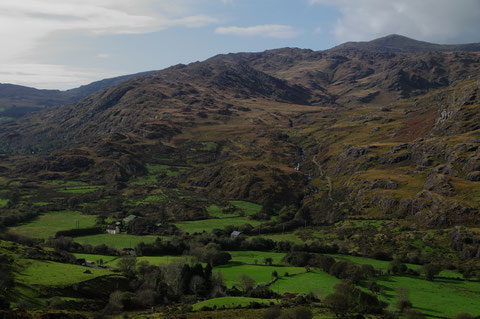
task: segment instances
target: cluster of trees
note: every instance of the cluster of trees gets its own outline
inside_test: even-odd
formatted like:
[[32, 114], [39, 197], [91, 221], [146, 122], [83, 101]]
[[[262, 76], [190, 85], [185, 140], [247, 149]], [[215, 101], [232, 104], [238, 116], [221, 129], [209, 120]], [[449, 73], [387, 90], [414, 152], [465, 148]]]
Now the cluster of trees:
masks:
[[177, 263], [163, 264], [159, 266], [152, 265], [145, 261], [137, 262], [136, 257], [130, 256], [125, 256], [119, 261], [118, 266], [121, 271], [130, 281], [129, 285], [130, 289], [126, 291], [115, 291], [110, 295], [108, 303], [99, 316], [103, 316], [107, 314], [125, 310], [141, 309], [158, 305], [165, 305], [175, 303], [190, 303], [201, 298], [213, 297], [224, 293], [225, 289], [221, 275], [213, 274], [212, 267], [209, 263], [204, 267], [199, 263], [191, 265], [182, 263]]
[[45, 246], [53, 248], [58, 251], [62, 251], [82, 253], [93, 254], [107, 255], [116, 256], [121, 253], [117, 250], [104, 244], [102, 244], [95, 246], [90, 245], [86, 244], [83, 245], [79, 243], [73, 241], [72, 237], [59, 237], [57, 238], [51, 238], [45, 241]]
[[327, 306], [338, 316], [345, 317], [346, 314], [351, 313], [377, 314], [381, 314], [384, 308], [386, 308], [387, 304], [379, 301], [376, 296], [365, 292], [355, 287], [354, 283], [350, 281], [343, 281], [335, 285], [334, 292], [326, 297], [324, 301]]
[[231, 260], [231, 255], [226, 252], [221, 250], [221, 248], [218, 244], [212, 243], [205, 245], [201, 243], [196, 242], [192, 242], [190, 246], [190, 251], [189, 249], [188, 255], [196, 257], [198, 261], [208, 263], [214, 266], [222, 265], [228, 263], [229, 260]]
[[296, 252], [292, 251], [284, 256], [283, 260], [291, 265], [299, 267], [306, 267], [319, 268], [337, 278], [351, 281], [353, 283], [357, 283], [362, 279], [370, 278], [376, 275], [376, 271], [372, 265], [359, 265], [346, 260], [335, 261], [334, 257], [305, 252]]
[[153, 243], [149, 244], [144, 243], [140, 243], [135, 247], [135, 251], [137, 256], [143, 256], [176, 255], [182, 255], [188, 248], [188, 243], [187, 238], [179, 237], [173, 237], [172, 239], [164, 242], [161, 238], [157, 238]]
[[264, 319], [312, 319], [313, 315], [311, 309], [302, 306], [293, 308], [287, 309], [282, 310], [282, 308], [278, 306], [273, 306], [264, 311], [263, 316]]

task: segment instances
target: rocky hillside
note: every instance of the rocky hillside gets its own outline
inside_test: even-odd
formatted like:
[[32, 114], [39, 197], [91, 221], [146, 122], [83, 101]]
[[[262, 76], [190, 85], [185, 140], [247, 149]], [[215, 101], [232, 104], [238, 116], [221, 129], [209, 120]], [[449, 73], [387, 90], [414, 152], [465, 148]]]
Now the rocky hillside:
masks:
[[364, 44], [348, 44], [325, 51], [282, 49], [263, 52], [220, 55], [203, 62], [177, 66], [129, 80], [86, 97], [79, 102], [38, 112], [0, 126], [1, 150], [6, 156], [1, 164], [3, 175], [20, 183], [26, 180], [74, 179], [128, 190], [133, 180], [148, 173], [147, 166], [154, 164], [178, 165], [183, 173], [174, 178], [163, 176], [156, 181], [158, 187], [179, 188], [204, 193], [211, 198], [238, 198], [272, 204], [278, 209], [287, 204], [308, 207], [314, 224], [330, 223], [346, 218], [372, 218], [402, 220], [412, 227], [449, 227], [453, 225], [478, 223], [480, 188], [479, 146], [480, 142], [479, 83], [480, 53], [457, 47], [438, 46], [399, 37], [389, 37]]

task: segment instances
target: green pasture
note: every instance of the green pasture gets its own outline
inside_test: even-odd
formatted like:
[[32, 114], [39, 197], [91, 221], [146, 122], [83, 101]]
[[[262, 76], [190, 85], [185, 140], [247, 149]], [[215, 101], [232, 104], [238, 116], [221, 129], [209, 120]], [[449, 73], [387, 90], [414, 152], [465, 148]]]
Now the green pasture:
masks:
[[215, 204], [212, 204], [206, 208], [207, 212], [210, 217], [219, 218], [225, 218], [238, 217], [238, 213], [236, 212], [223, 213], [222, 209], [223, 208]]
[[3, 208], [7, 206], [9, 201], [8, 199], [0, 199], [0, 208]]
[[262, 206], [258, 204], [250, 202], [238, 200], [232, 200], [229, 202], [239, 210], [243, 211], [246, 215], [253, 215], [261, 211]]
[[268, 252], [254, 251], [229, 251], [232, 257], [231, 262], [247, 264], [251, 265], [255, 265], [255, 259], [258, 265], [264, 265], [264, 258], [272, 258], [273, 265], [286, 265], [286, 263], [280, 260], [285, 256], [285, 253]]
[[95, 226], [96, 222], [96, 216], [90, 215], [82, 215], [81, 213], [73, 211], [62, 211], [60, 212], [51, 212], [43, 214], [29, 222], [21, 224], [17, 226], [8, 228], [12, 231], [28, 237], [41, 238], [48, 239], [46, 238], [52, 237], [59, 231], [73, 229], [78, 227], [81, 228], [87, 228]]
[[294, 233], [285, 233], [283, 234], [273, 234], [257, 235], [260, 237], [270, 239], [276, 242], [286, 241], [300, 244], [305, 242]]
[[96, 191], [97, 190], [101, 189], [105, 186], [74, 186], [72, 187], [66, 187], [62, 189], [57, 189], [58, 192], [70, 194], [84, 194]]
[[46, 181], [45, 184], [53, 186], [73, 187], [77, 187], [88, 186], [88, 183], [79, 181], [72, 181], [56, 180], [52, 180], [50, 181]]
[[210, 232], [214, 229], [222, 229], [226, 226], [231, 225], [237, 227], [245, 224], [249, 224], [253, 226], [256, 226], [262, 223], [260, 221], [252, 220], [248, 220], [243, 217], [235, 217], [231, 218], [211, 219], [198, 220], [196, 221], [187, 221], [175, 223], [175, 225], [185, 232], [191, 233], [200, 233], [204, 231]]
[[135, 248], [136, 245], [142, 242], [147, 243], [152, 243], [159, 237], [151, 235], [141, 236], [122, 234], [114, 234], [116, 235], [108, 234], [96, 234], [98, 235], [83, 236], [74, 238], [74, 241], [83, 244], [87, 244], [93, 246], [97, 246], [103, 244], [116, 249], [131, 248]]
[[268, 282], [272, 280], [272, 272], [277, 271], [279, 276], [283, 276], [287, 271], [289, 275], [296, 274], [305, 273], [305, 268], [299, 267], [270, 266], [256, 265], [248, 265], [232, 262], [228, 263], [228, 264], [215, 267], [215, 271], [221, 271], [226, 286], [231, 287], [238, 284], [238, 277], [244, 274], [249, 276], [255, 280], [259, 284]]
[[167, 198], [165, 196], [161, 195], [149, 195], [144, 199], [136, 202], [135, 205], [137, 206], [143, 204], [145, 204], [153, 202], [158, 202], [163, 201]]
[[71, 264], [59, 263], [50, 261], [46, 261], [27, 259], [19, 260], [22, 270], [16, 274], [16, 281], [22, 284], [29, 286], [65, 287], [80, 282], [101, 276], [113, 274], [110, 270], [88, 268], [91, 272], [91, 274], [87, 274], [83, 273], [86, 267]]
[[334, 292], [334, 287], [340, 280], [322, 271], [315, 270], [307, 273], [305, 272], [294, 276], [286, 277], [283, 276], [283, 272], [278, 272], [282, 277], [270, 287], [274, 291], [281, 294], [288, 292], [304, 293], [305, 294], [312, 292], [318, 296], [323, 298], [329, 294]]
[[432, 316], [452, 317], [461, 312], [467, 312], [471, 314], [475, 317], [480, 315], [480, 282], [476, 281], [468, 281], [449, 279], [436, 279], [433, 281], [424, 280], [423, 277], [397, 276], [389, 276], [376, 279], [377, 284], [382, 288], [385, 294], [384, 300], [390, 303], [390, 307], [394, 308], [396, 304], [397, 291], [401, 287], [406, 288], [409, 292], [409, 296], [414, 308]]
[[163, 174], [167, 176], [176, 176], [184, 172], [188, 167], [179, 166], [163, 165], [159, 165], [147, 164], [146, 167], [148, 174], [147, 176], [142, 177], [131, 183], [133, 185], [141, 185], [150, 184], [156, 182], [158, 175]]

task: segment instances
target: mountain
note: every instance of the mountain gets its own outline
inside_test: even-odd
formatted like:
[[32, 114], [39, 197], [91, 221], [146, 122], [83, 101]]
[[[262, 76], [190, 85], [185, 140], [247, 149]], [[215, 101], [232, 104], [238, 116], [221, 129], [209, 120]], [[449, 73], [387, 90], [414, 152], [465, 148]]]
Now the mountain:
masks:
[[333, 51], [354, 50], [359, 50], [373, 52], [411, 53], [432, 52], [480, 52], [480, 44], [476, 43], [452, 45], [444, 45], [415, 40], [404, 36], [394, 34], [367, 42], [348, 42], [340, 45], [332, 49]]
[[[202, 62], [176, 66], [134, 78], [92, 94], [74, 103], [32, 113], [0, 127], [1, 150], [4, 155], [0, 160], [1, 176], [7, 185], [16, 185], [55, 197], [47, 183], [62, 181], [79, 181], [105, 189], [96, 195], [115, 199], [119, 204], [111, 208], [95, 204], [104, 215], [134, 212], [155, 217], [160, 210], [169, 221], [204, 218], [205, 206], [213, 203], [224, 203], [226, 199], [241, 199], [263, 204], [261, 219], [277, 214], [278, 221], [301, 220], [316, 227], [329, 225], [329, 232], [342, 235], [345, 250], [361, 247], [368, 255], [380, 248], [408, 254], [407, 238], [418, 238], [418, 230], [439, 229], [431, 245], [439, 248], [439, 254], [462, 250], [459, 245], [448, 246], [450, 228], [459, 225], [479, 227], [480, 141], [480, 52], [457, 51], [455, 46], [444, 52], [417, 41], [395, 36], [372, 41], [369, 49], [355, 48], [318, 51], [286, 48], [262, 52], [219, 55]], [[365, 241], [344, 228], [340, 222], [372, 219], [391, 221], [394, 239], [374, 243]], [[138, 211], [136, 204], [153, 193], [165, 199], [152, 210]], [[472, 258], [480, 253], [480, 246], [463, 251], [464, 258]], [[63, 195], [72, 202], [86, 200], [87, 196]], [[404, 45], [408, 52], [396, 52], [390, 48]], [[386, 230], [372, 229], [379, 234]]]
[[98, 91], [121, 83], [134, 77], [150, 74], [154, 71], [145, 72], [106, 79], [98, 81], [76, 88], [64, 91], [56, 90], [43, 90], [12, 84], [0, 84], [0, 118], [18, 118], [32, 111], [37, 111], [43, 108], [56, 106], [76, 102], [82, 98]]

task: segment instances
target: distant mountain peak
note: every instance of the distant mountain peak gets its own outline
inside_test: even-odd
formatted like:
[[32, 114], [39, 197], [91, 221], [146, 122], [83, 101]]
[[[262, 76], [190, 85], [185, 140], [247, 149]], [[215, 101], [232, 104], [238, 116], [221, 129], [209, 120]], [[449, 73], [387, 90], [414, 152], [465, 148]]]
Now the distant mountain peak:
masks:
[[442, 52], [465, 51], [471, 52], [476, 51], [480, 51], [480, 43], [461, 44], [453, 45], [446, 45], [427, 42], [414, 39], [402, 35], [392, 34], [369, 41], [353, 42], [347, 42], [335, 47], [330, 50], [334, 51], [349, 50], [354, 50], [382, 52], [405, 53], [436, 52]]

